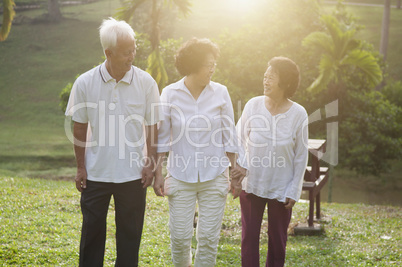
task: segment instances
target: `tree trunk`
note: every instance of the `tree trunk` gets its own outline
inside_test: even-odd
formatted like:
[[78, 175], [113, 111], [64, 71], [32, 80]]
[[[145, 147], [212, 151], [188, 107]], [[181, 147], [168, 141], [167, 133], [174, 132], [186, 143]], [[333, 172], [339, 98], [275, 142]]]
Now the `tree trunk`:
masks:
[[397, 0], [397, 8], [400, 9], [401, 9], [401, 0]]
[[161, 9], [158, 7], [157, 2], [156, 0], [153, 0], [152, 6], [151, 21], [151, 32], [150, 39], [152, 51], [155, 51], [158, 47], [159, 49], [160, 41], [160, 28], [159, 26]]
[[61, 11], [60, 13], [60, 8], [58, 0], [48, 0], [48, 10], [49, 20], [55, 22], [57, 22], [61, 20], [62, 16]]
[[385, 61], [387, 57], [388, 37], [389, 33], [390, 15], [390, 4], [391, 0], [385, 0], [384, 4], [384, 8], [382, 24], [381, 40], [380, 45], [380, 52], [383, 56], [383, 57]]

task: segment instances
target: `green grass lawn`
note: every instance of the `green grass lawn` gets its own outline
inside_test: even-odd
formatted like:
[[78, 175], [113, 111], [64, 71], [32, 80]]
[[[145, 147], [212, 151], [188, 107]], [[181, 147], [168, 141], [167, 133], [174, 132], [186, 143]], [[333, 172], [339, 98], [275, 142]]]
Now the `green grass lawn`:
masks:
[[[58, 181], [0, 176], [0, 251], [0, 266], [77, 266], [81, 221], [79, 194], [72, 182]], [[402, 208], [398, 207], [339, 204], [324, 204], [322, 208], [324, 219], [325, 235], [312, 237], [290, 235], [287, 248], [287, 266], [400, 266], [402, 262], [402, 229], [400, 225], [402, 217]], [[171, 266], [170, 245], [168, 226], [168, 207], [166, 198], [157, 198], [150, 187], [148, 191], [144, 232], [140, 252], [140, 266]], [[240, 266], [240, 247], [241, 231], [239, 205], [238, 200], [232, 200], [229, 195], [227, 202], [218, 251], [217, 266]], [[115, 241], [114, 208], [112, 203], [109, 210], [105, 262], [105, 266], [113, 266], [115, 258]], [[308, 204], [298, 203], [295, 207], [291, 224], [292, 228], [299, 222], [305, 222]], [[267, 222], [265, 216], [261, 238], [261, 266], [263, 266], [267, 248], [266, 226]]]
[[[82, 73], [96, 65], [102, 60], [103, 52], [100, 44], [97, 30], [102, 20], [113, 14], [113, 10], [119, 6], [119, 1], [100, 1], [92, 4], [64, 7], [62, 11], [66, 19], [58, 24], [33, 24], [13, 25], [9, 38], [0, 44], [0, 159], [0, 173], [11, 173], [38, 177], [47, 175], [52, 172], [58, 177], [62, 176], [71, 175], [71, 166], [74, 161], [72, 146], [66, 137], [64, 129], [64, 115], [59, 107], [59, 93], [68, 83], [74, 81], [77, 74]], [[44, 11], [39, 10], [18, 13], [17, 15], [33, 18], [40, 16]]]

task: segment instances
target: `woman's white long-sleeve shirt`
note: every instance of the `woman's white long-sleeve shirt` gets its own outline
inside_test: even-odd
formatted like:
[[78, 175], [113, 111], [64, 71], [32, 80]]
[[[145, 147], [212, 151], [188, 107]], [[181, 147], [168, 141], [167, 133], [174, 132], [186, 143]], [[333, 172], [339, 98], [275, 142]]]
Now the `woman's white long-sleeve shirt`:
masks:
[[303, 180], [308, 158], [308, 116], [306, 110], [300, 105], [294, 102], [287, 112], [273, 116], [271, 114], [265, 106], [265, 96], [258, 96], [249, 100], [236, 127], [245, 154], [240, 157], [248, 162], [248, 174], [243, 181], [242, 186], [247, 193], [251, 193], [263, 198], [276, 199], [281, 202], [285, 202], [286, 198], [290, 198], [296, 201], [300, 198]]
[[164, 88], [161, 94], [161, 101], [164, 118], [159, 124], [158, 145], [158, 153], [169, 152], [167, 167], [168, 172], [176, 179], [186, 182], [195, 183], [199, 181], [203, 182], [213, 179], [225, 171], [230, 164], [225, 152], [238, 153], [237, 137], [236, 133], [232, 103], [227, 88], [219, 83], [211, 82], [206, 86], [196, 101], [186, 86], [183, 79]]

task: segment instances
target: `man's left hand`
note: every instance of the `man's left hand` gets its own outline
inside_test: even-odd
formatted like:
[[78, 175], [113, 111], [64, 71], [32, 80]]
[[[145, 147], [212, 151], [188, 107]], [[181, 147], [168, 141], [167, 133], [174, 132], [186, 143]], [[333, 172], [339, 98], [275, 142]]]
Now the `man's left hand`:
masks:
[[286, 200], [284, 204], [286, 209], [290, 209], [295, 205], [296, 201], [292, 199], [288, 198], [286, 198]]

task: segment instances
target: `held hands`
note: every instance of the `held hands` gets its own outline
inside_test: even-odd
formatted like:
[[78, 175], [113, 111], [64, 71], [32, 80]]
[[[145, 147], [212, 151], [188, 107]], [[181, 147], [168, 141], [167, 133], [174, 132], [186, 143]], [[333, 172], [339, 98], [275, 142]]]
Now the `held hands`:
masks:
[[163, 178], [162, 174], [155, 173], [155, 178], [153, 186], [154, 191], [157, 196], [159, 196], [164, 197], [164, 176]]
[[230, 191], [232, 192], [233, 198], [234, 199], [236, 199], [240, 194], [242, 190], [242, 182], [247, 173], [247, 170], [244, 168], [238, 165], [235, 165], [231, 170], [230, 179], [231, 177]]
[[247, 173], [247, 169], [244, 168], [236, 164], [231, 170], [230, 177], [233, 181], [233, 179], [239, 179], [241, 183]]
[[240, 181], [239, 183], [240, 179], [232, 179], [230, 185], [230, 190], [233, 196], [233, 199], [236, 199], [240, 194], [242, 190], [242, 185]]
[[86, 187], [87, 177], [87, 173], [85, 167], [83, 168], [77, 168], [77, 171], [75, 179], [76, 187], [79, 192], [83, 192], [83, 191]]
[[143, 188], [146, 188], [152, 184], [154, 176], [154, 174], [152, 166], [145, 166], [147, 167], [143, 167], [142, 172], [142, 176], [141, 183], [143, 184]]

